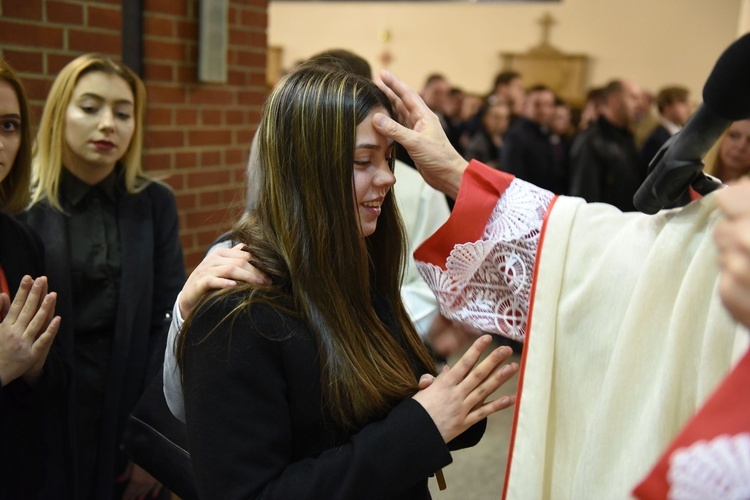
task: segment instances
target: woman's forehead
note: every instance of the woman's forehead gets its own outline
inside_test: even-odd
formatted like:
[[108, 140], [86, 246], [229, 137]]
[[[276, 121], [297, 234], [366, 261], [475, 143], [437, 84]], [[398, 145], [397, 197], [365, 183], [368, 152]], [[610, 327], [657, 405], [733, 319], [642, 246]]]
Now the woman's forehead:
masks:
[[373, 124], [373, 118], [376, 113], [382, 113], [389, 115], [385, 109], [381, 106], [372, 109], [357, 127], [355, 145], [357, 149], [363, 148], [368, 149], [373, 149], [385, 147], [389, 147], [393, 142], [393, 140], [384, 136], [377, 132]]
[[76, 83], [73, 92], [73, 98], [85, 95], [89, 95], [99, 97], [108, 100], [134, 103], [134, 94], [128, 82], [119, 75], [107, 73], [102, 71], [92, 71], [81, 76]]

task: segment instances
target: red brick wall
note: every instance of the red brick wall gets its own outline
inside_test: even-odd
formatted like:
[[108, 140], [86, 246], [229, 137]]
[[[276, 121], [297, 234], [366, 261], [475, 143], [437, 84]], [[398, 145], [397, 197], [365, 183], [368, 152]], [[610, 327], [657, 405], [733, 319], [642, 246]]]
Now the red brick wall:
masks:
[[[244, 204], [244, 174], [250, 142], [258, 123], [265, 87], [267, 0], [229, 0], [228, 82], [224, 84], [206, 84], [197, 81], [199, 1], [195, 0], [143, 0], [143, 77], [148, 93], [145, 133], [144, 168], [152, 175], [163, 179], [174, 188], [179, 208], [181, 236], [189, 271], [199, 262], [209, 243], [235, 220]], [[0, 0], [0, 53], [22, 76], [31, 100], [33, 117], [38, 121], [47, 92], [57, 72], [73, 58], [90, 50], [121, 57], [121, 21], [120, 0]]]

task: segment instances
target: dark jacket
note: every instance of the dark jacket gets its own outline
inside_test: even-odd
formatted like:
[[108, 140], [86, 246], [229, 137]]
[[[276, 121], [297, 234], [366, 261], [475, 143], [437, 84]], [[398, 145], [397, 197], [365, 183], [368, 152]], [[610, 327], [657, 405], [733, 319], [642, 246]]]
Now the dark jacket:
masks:
[[644, 165], [647, 167], [658, 151], [671, 136], [670, 132], [662, 125], [658, 125], [648, 137], [644, 143], [643, 147], [641, 149], [641, 157]]
[[513, 124], [506, 133], [500, 159], [500, 169], [512, 174], [521, 179], [558, 194], [564, 192], [566, 182], [565, 164], [560, 164], [556, 157], [549, 133], [539, 125], [524, 117], [520, 117]]
[[34, 278], [44, 275], [44, 246], [38, 235], [27, 225], [0, 211], [0, 264], [3, 268], [10, 290], [12, 299], [16, 293], [22, 277], [27, 274]]
[[569, 192], [570, 196], [579, 196], [590, 202], [601, 202], [613, 205], [624, 211], [634, 211], [633, 196], [645, 178], [645, 169], [635, 145], [632, 133], [628, 130], [614, 126], [602, 116], [597, 121], [577, 137], [571, 149], [570, 156], [571, 180]]
[[[59, 402], [59, 396], [64, 390], [66, 379], [61, 357], [56, 353], [54, 343], [45, 365], [42, 377], [32, 389], [21, 377], [0, 388], [0, 498], [32, 498], [36, 496], [44, 479], [50, 472], [53, 465], [48, 459], [50, 455], [44, 421], [46, 413]], [[33, 279], [44, 275], [44, 247], [40, 239], [31, 228], [7, 215], [0, 212], [0, 263], [7, 280], [12, 300], [15, 296], [22, 277], [29, 274]]]
[[501, 154], [501, 148], [495, 145], [490, 134], [483, 128], [479, 128], [471, 137], [465, 148], [464, 154], [464, 158], [468, 160], [475, 159], [487, 165], [497, 169], [500, 163], [499, 162]]
[[[173, 304], [185, 281], [185, 269], [178, 229], [178, 217], [173, 192], [163, 184], [152, 182], [137, 194], [127, 194], [121, 182], [117, 206], [118, 227], [121, 255], [121, 273], [114, 335], [104, 402], [95, 493], [97, 499], [112, 498], [115, 478], [123, 472], [127, 463], [125, 455], [119, 451], [119, 444], [126, 418], [144, 390], [147, 381], [161, 370], [164, 348]], [[47, 271], [51, 288], [58, 292], [57, 312], [63, 319], [56, 341], [69, 373], [73, 373], [75, 332], [71, 321], [65, 320], [72, 317], [71, 275], [66, 215], [53, 209], [46, 202], [39, 202], [22, 216], [42, 236], [46, 246]], [[64, 403], [58, 406], [56, 415], [50, 415], [49, 426], [60, 425], [52, 434], [60, 436], [59, 449], [63, 460], [56, 474], [45, 483], [50, 498], [76, 498], [75, 485], [69, 484], [76, 475], [75, 425], [76, 419], [75, 395], [76, 383], [72, 376]]]
[[[235, 320], [221, 321], [238, 303], [237, 296], [215, 301], [194, 314], [194, 322], [188, 331], [183, 371], [188, 436], [197, 486], [202, 498], [238, 499], [244, 498], [321, 499], [430, 499], [427, 478], [451, 462], [451, 455], [431, 417], [417, 401], [411, 398], [395, 402], [388, 413], [374, 418], [358, 431], [340, 429], [326, 414], [321, 393], [319, 353], [313, 334], [302, 322], [263, 304], [254, 304], [249, 314], [242, 312]], [[484, 419], [450, 443], [452, 449], [473, 445], [480, 439], [486, 424]], [[376, 306], [376, 311], [386, 325], [390, 326]], [[426, 371], [415, 366], [415, 376]]]

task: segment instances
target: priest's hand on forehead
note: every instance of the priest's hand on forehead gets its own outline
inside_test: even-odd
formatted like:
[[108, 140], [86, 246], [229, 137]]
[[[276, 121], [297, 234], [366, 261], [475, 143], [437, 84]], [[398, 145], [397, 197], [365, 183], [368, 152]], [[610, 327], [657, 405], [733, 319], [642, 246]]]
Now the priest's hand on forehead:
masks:
[[457, 194], [463, 172], [468, 164], [450, 143], [437, 116], [425, 104], [418, 94], [389, 72], [383, 69], [378, 85], [390, 99], [401, 123], [381, 113], [375, 115], [373, 122], [377, 131], [401, 144], [407, 151], [427, 183], [455, 199]]

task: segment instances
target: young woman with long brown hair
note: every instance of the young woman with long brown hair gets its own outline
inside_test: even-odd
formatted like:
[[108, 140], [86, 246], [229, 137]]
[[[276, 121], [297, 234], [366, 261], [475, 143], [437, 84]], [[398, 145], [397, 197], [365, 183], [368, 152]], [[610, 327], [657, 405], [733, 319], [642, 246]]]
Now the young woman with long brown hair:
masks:
[[430, 498], [426, 479], [451, 461], [449, 450], [475, 444], [483, 433], [485, 416], [514, 404], [513, 396], [485, 403], [486, 398], [517, 371], [517, 365], [499, 366], [510, 354], [508, 347], [496, 350], [474, 368], [490, 339], [483, 336], [453, 368], [434, 378], [434, 364], [408, 318], [398, 294], [404, 262], [404, 234], [393, 197], [389, 192], [396, 179], [392, 175], [393, 143], [375, 132], [371, 120], [376, 111], [392, 114], [387, 97], [370, 81], [343, 71], [305, 66], [288, 75], [268, 97], [259, 133], [259, 205], [235, 226], [236, 239], [244, 243], [272, 284], [242, 284], [206, 295], [193, 312], [178, 340], [178, 361], [183, 373], [187, 430], [199, 494], [219, 498]]

